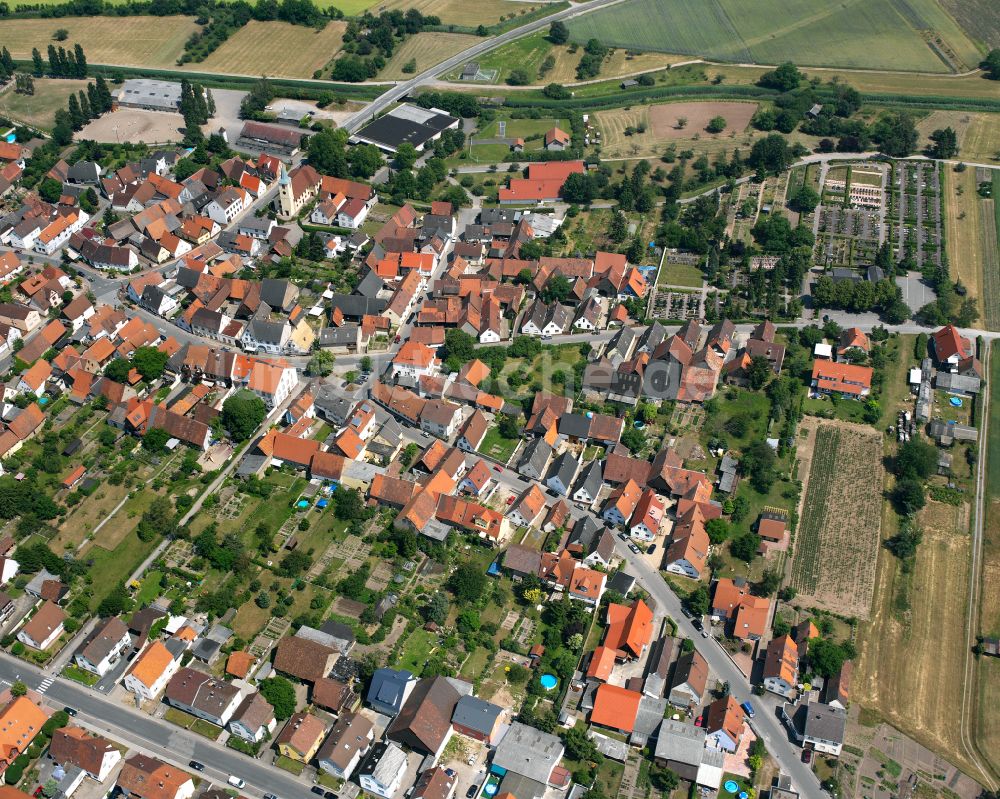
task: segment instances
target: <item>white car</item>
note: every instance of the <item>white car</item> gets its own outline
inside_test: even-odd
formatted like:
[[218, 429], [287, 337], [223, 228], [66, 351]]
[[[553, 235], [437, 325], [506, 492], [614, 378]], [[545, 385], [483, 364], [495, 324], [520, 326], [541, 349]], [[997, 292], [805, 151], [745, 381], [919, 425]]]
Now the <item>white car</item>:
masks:
[[471, 766], [471, 765], [475, 765], [476, 759], [475, 755], [470, 755], [468, 759], [467, 760], [467, 764]]

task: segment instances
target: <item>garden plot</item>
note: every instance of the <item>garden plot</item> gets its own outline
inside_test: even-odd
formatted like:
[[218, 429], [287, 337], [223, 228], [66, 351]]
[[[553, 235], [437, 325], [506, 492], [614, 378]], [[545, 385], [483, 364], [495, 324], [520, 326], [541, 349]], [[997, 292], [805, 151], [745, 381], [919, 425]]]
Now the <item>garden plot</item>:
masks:
[[870, 612], [875, 582], [875, 567], [880, 535], [883, 476], [881, 439], [874, 429], [843, 422], [830, 422], [807, 417], [802, 426], [819, 425], [796, 538], [791, 581], [803, 603], [819, 606], [838, 614], [867, 618]]

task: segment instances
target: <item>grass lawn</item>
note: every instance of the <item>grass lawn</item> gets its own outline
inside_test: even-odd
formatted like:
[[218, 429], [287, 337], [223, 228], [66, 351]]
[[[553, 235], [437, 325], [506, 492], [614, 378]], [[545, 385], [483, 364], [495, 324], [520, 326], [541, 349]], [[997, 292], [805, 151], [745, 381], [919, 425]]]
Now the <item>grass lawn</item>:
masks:
[[203, 719], [196, 719], [191, 725], [190, 730], [195, 733], [211, 740], [217, 740], [223, 729]]
[[22, 121], [43, 129], [51, 129], [56, 109], [65, 108], [69, 95], [77, 92], [82, 84], [79, 80], [45, 79], [38, 78], [34, 81], [35, 93], [31, 95], [16, 94], [12, 88], [0, 95], [0, 113], [15, 120]]
[[428, 659], [436, 641], [436, 635], [420, 628], [415, 630], [406, 641], [399, 661], [395, 668], [408, 670], [415, 674], [419, 675]]
[[467, 659], [461, 669], [459, 676], [470, 680], [474, 680], [478, 678], [486, 666], [490, 659], [490, 651], [482, 647], [477, 647]]
[[99, 586], [105, 586], [108, 590], [96, 590], [91, 598], [91, 610], [96, 609], [110, 588], [129, 577], [155, 547], [158, 541], [142, 542], [133, 529], [115, 549], [111, 550], [92, 544], [81, 554], [81, 559], [88, 564], [88, 573], [97, 578]]
[[159, 596], [161, 589], [161, 581], [163, 574], [161, 571], [154, 570], [146, 573], [142, 580], [139, 590], [136, 597], [136, 603], [137, 607], [144, 607]]
[[68, 664], [62, 671], [61, 676], [65, 677], [88, 686], [92, 686], [96, 684], [100, 678], [95, 674], [72, 664]]
[[708, 440], [714, 437], [720, 438], [730, 446], [740, 448], [752, 442], [766, 437], [770, 404], [766, 396], [761, 392], [730, 388], [718, 394], [706, 404], [707, 415], [702, 430], [702, 440], [707, 445]]
[[672, 285], [701, 288], [703, 280], [702, 272], [697, 266], [675, 263], [664, 263], [657, 282], [661, 285]]
[[305, 764], [301, 762], [282, 755], [274, 759], [274, 765], [279, 768], [297, 776], [301, 774], [305, 767]]
[[479, 448], [479, 452], [489, 456], [506, 464], [510, 458], [520, 441], [519, 439], [508, 439], [501, 436], [498, 427], [490, 427], [487, 432]]
[[552, 47], [544, 31], [535, 34], [519, 38], [486, 54], [479, 61], [481, 70], [498, 70], [495, 82], [502, 83], [513, 69], [524, 69], [531, 79], [537, 77], [540, 66]]
[[546, 117], [538, 119], [501, 117], [494, 120], [476, 134], [476, 138], [494, 138], [500, 136], [499, 129], [500, 120], [505, 122], [505, 137], [518, 137], [526, 139], [525, 146], [526, 150], [541, 149], [544, 143], [544, 134], [555, 126], [567, 132], [570, 130], [570, 124], [568, 119]]
[[859, 401], [849, 399], [811, 398], [804, 399], [803, 409], [805, 413], [825, 418], [836, 419], [864, 424], [864, 403]]
[[429, 68], [455, 54], [467, 49], [478, 41], [478, 37], [472, 35], [433, 31], [435, 32], [424, 32], [411, 36], [397, 48], [385, 67], [378, 75], [378, 80], [407, 80], [408, 74], [403, 71], [404, 66], [414, 60], [416, 64], [415, 72], [420, 72]]

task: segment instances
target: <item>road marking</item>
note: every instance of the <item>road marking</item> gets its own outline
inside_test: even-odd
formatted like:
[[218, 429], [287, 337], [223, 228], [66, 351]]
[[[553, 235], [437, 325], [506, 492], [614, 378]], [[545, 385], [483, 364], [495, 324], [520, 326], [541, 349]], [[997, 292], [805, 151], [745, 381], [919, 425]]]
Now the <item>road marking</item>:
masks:
[[37, 689], [38, 693], [44, 694], [53, 683], [54, 682], [53, 678], [47, 678], [41, 682]]

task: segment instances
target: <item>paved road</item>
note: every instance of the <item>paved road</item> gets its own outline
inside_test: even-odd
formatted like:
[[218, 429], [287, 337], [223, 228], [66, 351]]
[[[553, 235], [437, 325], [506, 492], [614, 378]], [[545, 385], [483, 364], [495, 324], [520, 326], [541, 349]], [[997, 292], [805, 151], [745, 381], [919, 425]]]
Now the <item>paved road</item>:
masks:
[[256, 797], [268, 792], [284, 799], [306, 799], [310, 796], [307, 784], [298, 781], [292, 775], [149, 715], [70, 680], [50, 676], [33, 666], [5, 654], [0, 654], [0, 680], [9, 684], [19, 677], [32, 689], [37, 689], [45, 681], [51, 681], [43, 695], [57, 707], [69, 706], [78, 710], [77, 722], [89, 728], [191, 772], [188, 764], [191, 759], [207, 764], [203, 776], [223, 786], [229, 773], [245, 779], [247, 786], [241, 794]]
[[623, 0], [591, 0], [571, 6], [562, 11], [533, 21], [493, 37], [489, 37], [412, 78], [395, 86], [377, 98], [364, 109], [343, 123], [342, 127], [353, 133], [362, 125], [384, 111], [393, 103], [401, 99], [420, 86], [433, 82], [436, 76], [462, 64], [471, 59], [534, 31], [547, 27], [554, 21], [561, 20], [605, 6], [621, 2]]

